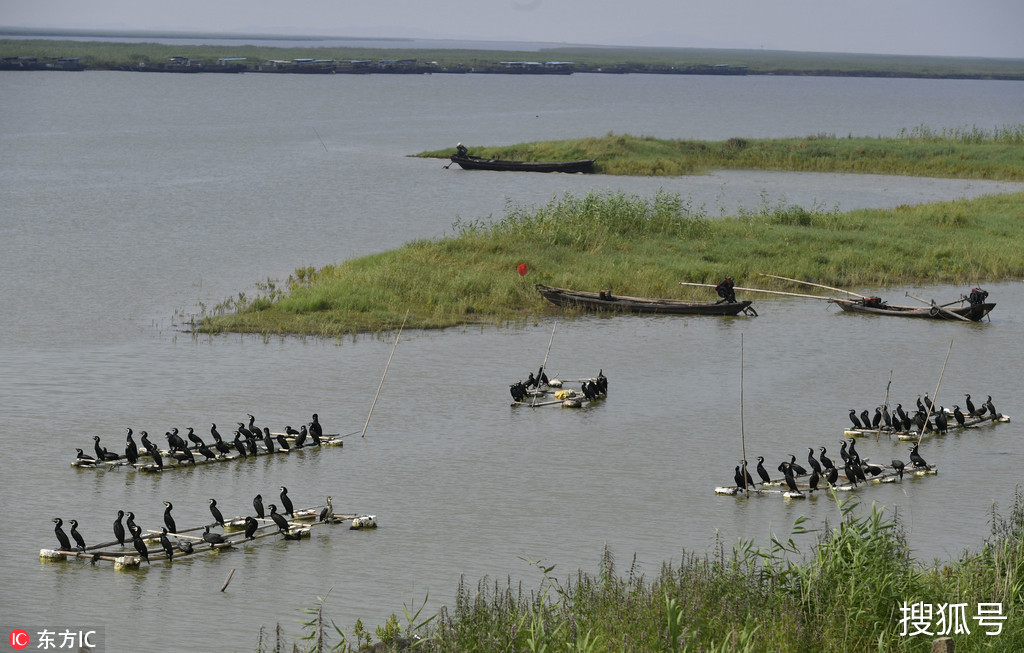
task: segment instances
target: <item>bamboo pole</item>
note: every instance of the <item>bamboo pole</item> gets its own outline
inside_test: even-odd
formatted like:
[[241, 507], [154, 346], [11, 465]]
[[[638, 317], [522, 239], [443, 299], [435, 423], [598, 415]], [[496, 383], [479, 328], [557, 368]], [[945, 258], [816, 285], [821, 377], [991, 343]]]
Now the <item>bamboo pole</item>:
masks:
[[395, 342], [385, 368], [384, 372], [373, 401], [365, 424], [362, 431], [361, 437], [365, 437], [365, 433], [371, 418], [376, 402], [378, 398], [385, 378], [392, 359], [399, 342], [399, 339], [407, 319], [409, 312], [408, 309], [396, 337]]
[[[890, 375], [889, 379], [887, 383], [885, 395], [882, 406], [888, 412], [888, 399], [891, 386], [891, 382], [893, 374], [893, 370], [890, 370]], [[884, 421], [880, 421], [879, 426], [876, 432], [876, 440], [880, 435], [881, 431]]]
[[[808, 294], [752, 288], [738, 287], [733, 287], [734, 291], [758, 292], [763, 293], [814, 299], [830, 301], [835, 301], [834, 298]], [[709, 284], [689, 282], [679, 282], [680, 285], [708, 287], [715, 288], [715, 284]]]
[[[926, 424], [933, 410], [935, 403], [935, 396], [937, 395], [946, 366], [953, 344], [953, 340], [952, 338], [938, 379], [935, 391], [930, 399], [926, 417]], [[919, 446], [925, 429], [922, 426], [919, 430], [916, 446]]]
[[969, 319], [936, 304], [934, 300], [928, 301], [910, 294], [909, 292], [905, 292], [906, 296], [926, 304], [930, 304], [931, 307], [943, 313], [947, 314], [964, 321], [971, 322]]
[[741, 333], [741, 352], [740, 387], [740, 407], [741, 429], [741, 450], [742, 476], [745, 493], [745, 497], [749, 498], [749, 484], [747, 481], [747, 464], [745, 452], [745, 440], [743, 412], [743, 353], [744, 349], [743, 342], [743, 334]]
[[845, 290], [816, 283], [798, 280], [764, 273], [760, 275], [777, 279], [789, 281], [835, 291], [845, 293], [862, 299], [866, 299], [865, 296]]
[[[557, 325], [557, 322], [554, 322], [552, 326], [552, 331], [551, 335], [549, 339], [549, 343], [546, 351], [544, 359], [541, 366], [541, 372], [542, 374], [545, 367], [548, 359], [553, 340], [555, 329]], [[536, 406], [536, 395], [534, 395], [533, 401], [531, 404], [532, 407]], [[540, 381], [538, 377], [538, 388]]]
[[229, 573], [223, 585], [220, 590], [221, 592], [225, 591], [233, 576], [236, 569], [232, 568]]

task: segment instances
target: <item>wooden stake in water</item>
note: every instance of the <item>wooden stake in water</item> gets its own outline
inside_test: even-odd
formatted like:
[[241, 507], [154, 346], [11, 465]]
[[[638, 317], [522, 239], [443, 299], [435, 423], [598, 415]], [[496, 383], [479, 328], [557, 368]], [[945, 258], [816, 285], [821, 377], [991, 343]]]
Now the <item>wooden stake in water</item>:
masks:
[[361, 437], [365, 437], [365, 433], [369, 423], [374, 408], [392, 359], [398, 344], [400, 336], [406, 322], [409, 313], [408, 309], [396, 337], [395, 342], [387, 363], [379, 385], [362, 431]]
[[[953, 344], [953, 339], [951, 339], [950, 345], [945, 358], [936, 387], [935, 391], [930, 399], [929, 404], [927, 407], [926, 424], [934, 408], [935, 401], [944, 372]], [[917, 445], [919, 446], [923, 435], [924, 429], [923, 427], [919, 429], [919, 433], [917, 441]]]

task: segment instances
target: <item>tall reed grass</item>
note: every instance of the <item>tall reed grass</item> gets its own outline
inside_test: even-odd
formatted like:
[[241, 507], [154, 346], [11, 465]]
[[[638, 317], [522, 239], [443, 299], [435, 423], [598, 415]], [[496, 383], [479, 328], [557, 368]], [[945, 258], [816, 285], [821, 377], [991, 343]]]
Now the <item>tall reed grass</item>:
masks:
[[[407, 608], [404, 628], [393, 614], [374, 642], [362, 624], [357, 622], [353, 645], [335, 625], [340, 638], [331, 650], [405, 651], [413, 648], [434, 652], [691, 652], [737, 651], [775, 653], [925, 652], [945, 626], [937, 623], [938, 607], [965, 603], [966, 631], [950, 633], [958, 653], [1024, 650], [1024, 498], [1018, 489], [1009, 516], [1000, 518], [993, 507], [992, 531], [977, 552], [966, 551], [956, 561], [922, 564], [912, 557], [901, 522], [872, 504], [869, 511], [854, 501], [835, 500], [837, 525], [811, 530], [801, 517], [785, 539], [774, 536], [766, 549], [742, 540], [728, 549], [720, 542], [712, 553], [684, 553], [679, 562], [665, 562], [656, 576], [649, 579], [637, 570], [635, 558], [625, 573], [619, 571], [611, 550], [602, 552], [597, 573], [578, 572], [560, 579], [552, 567], [535, 561], [543, 576], [538, 588], [525, 591], [520, 581], [483, 579], [471, 585], [460, 579], [453, 607], [442, 607], [425, 622]], [[907, 627], [908, 605], [925, 603], [936, 608], [922, 635]], [[973, 620], [978, 604], [999, 604], [1003, 619], [998, 628]], [[304, 623], [310, 633], [323, 633], [323, 628], [313, 621]], [[327, 650], [321, 638], [311, 650]]]

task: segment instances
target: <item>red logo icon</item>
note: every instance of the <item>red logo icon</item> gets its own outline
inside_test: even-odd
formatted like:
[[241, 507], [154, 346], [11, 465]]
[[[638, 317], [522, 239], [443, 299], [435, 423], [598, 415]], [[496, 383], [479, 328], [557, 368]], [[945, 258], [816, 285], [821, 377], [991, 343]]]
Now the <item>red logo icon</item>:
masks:
[[14, 629], [9, 636], [9, 642], [12, 648], [20, 650], [26, 648], [30, 642], [30, 638], [28, 632], [22, 629]]

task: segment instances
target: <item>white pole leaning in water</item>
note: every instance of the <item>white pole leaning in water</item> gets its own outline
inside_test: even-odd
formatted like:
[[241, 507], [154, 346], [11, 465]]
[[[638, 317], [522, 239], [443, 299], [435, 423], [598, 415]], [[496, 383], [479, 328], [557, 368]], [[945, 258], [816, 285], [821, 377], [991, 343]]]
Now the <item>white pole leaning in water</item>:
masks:
[[361, 437], [365, 437], [365, 433], [369, 423], [374, 408], [392, 359], [398, 344], [400, 336], [406, 322], [409, 313], [408, 309], [398, 332], [396, 335], [396, 339], [390, 355], [387, 362], [384, 372], [373, 401], [365, 424], [364, 425]]
[[742, 476], [745, 492], [745, 496], [749, 498], [749, 484], [747, 481], [747, 469], [745, 449], [745, 438], [743, 412], [743, 335], [741, 332], [741, 351], [740, 390], [740, 407], [741, 429], [741, 450]]
[[[937, 383], [936, 388], [927, 407], [927, 411], [925, 424], [927, 424], [935, 405], [935, 401], [938, 393], [951, 350], [953, 345], [954, 339], [951, 340]], [[917, 446], [919, 446], [925, 429], [924, 429], [923, 425], [919, 430], [917, 442]]]
[[[549, 342], [541, 368], [541, 373], [546, 368], [546, 364], [550, 351], [551, 345], [552, 347], [554, 333], [557, 322], [554, 322], [552, 328], [552, 332], [550, 337]], [[537, 395], [535, 394], [532, 401], [531, 406], [532, 407], [536, 406], [536, 399]], [[540, 379], [538, 378], [538, 386], [538, 390], [539, 388]]]

